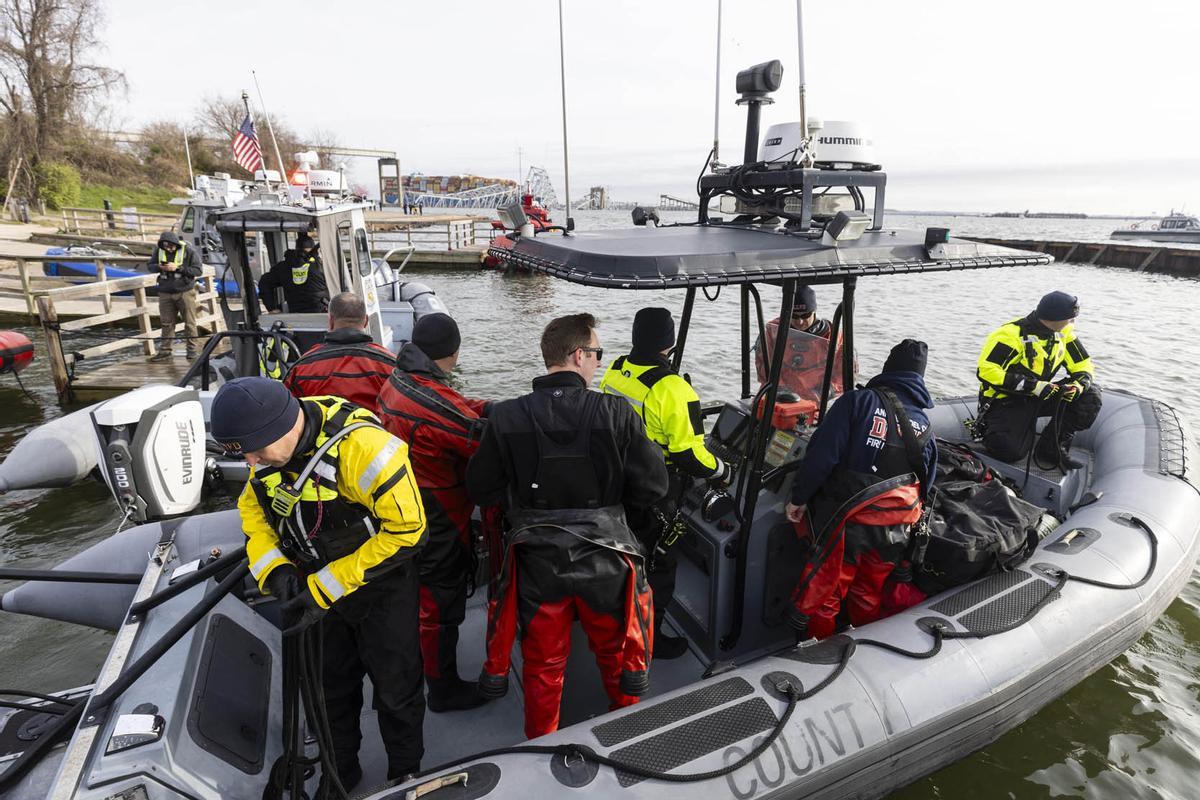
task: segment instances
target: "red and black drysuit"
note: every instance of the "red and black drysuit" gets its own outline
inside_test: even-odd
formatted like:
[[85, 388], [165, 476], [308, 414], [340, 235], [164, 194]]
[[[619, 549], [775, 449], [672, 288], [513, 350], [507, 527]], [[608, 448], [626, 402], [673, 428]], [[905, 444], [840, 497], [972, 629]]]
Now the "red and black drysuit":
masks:
[[290, 369], [283, 379], [284, 385], [298, 398], [316, 396], [335, 396], [344, 398], [379, 415], [378, 398], [381, 389], [386, 383], [396, 363], [395, 356], [387, 349], [375, 343], [367, 332], [361, 329], [341, 328], [326, 332], [322, 343], [310, 348]]
[[[936, 475], [937, 448], [925, 409], [934, 406], [921, 375], [915, 372], [885, 372], [872, 379], [865, 388], [846, 393], [833, 404], [810, 440], [793, 485], [791, 503], [807, 506], [806, 524], [797, 525], [797, 534], [811, 542], [810, 558], [793, 593], [793, 607], [788, 621], [804, 637], [824, 638], [836, 632], [843, 599], [848, 597], [849, 622], [859, 627], [901, 609], [904, 603], [889, 608], [889, 598], [899, 595], [909, 602], [921, 599], [911, 593], [884, 586], [907, 549], [910, 526], [920, 518], [924, 498]], [[900, 420], [908, 420], [911, 436], [904, 436]]]
[[448, 377], [416, 344], [404, 343], [397, 357], [395, 369], [379, 394], [380, 415], [387, 430], [408, 443], [411, 460], [427, 518], [427, 542], [418, 559], [420, 582], [420, 638], [426, 679], [457, 679], [457, 658], [458, 629], [465, 617], [468, 575], [472, 573], [471, 542], [471, 518], [474, 506], [468, 496], [465, 483], [467, 462], [477, 449], [489, 402], [465, 398], [446, 383]]
[[489, 614], [487, 658], [480, 679], [480, 690], [496, 697], [506, 692], [512, 645], [519, 632], [523, 662], [522, 682], [525, 695], [525, 733], [530, 739], [557, 730], [572, 620], [580, 619], [596, 659], [612, 709], [631, 704], [647, 689], [652, 642], [653, 603], [645, 575], [643, 550], [627, 526], [622, 506], [645, 509], [666, 495], [668, 479], [661, 449], [646, 436], [640, 419], [624, 399], [589, 391], [579, 374], [559, 372], [534, 379], [532, 394], [493, 405], [480, 447], [467, 469], [467, 487], [472, 498], [481, 505], [502, 503], [509, 527], [501, 575]]

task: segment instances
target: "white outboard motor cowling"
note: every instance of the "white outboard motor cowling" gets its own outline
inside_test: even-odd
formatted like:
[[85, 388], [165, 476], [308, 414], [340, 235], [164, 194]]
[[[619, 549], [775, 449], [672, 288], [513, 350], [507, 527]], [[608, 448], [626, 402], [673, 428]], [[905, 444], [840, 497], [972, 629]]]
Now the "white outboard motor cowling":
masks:
[[98, 405], [91, 413], [98, 440], [100, 469], [119, 506], [135, 521], [141, 523], [186, 513], [198, 507], [204, 482], [206, 463], [204, 415], [198, 392], [190, 388], [156, 385], [143, 387]]

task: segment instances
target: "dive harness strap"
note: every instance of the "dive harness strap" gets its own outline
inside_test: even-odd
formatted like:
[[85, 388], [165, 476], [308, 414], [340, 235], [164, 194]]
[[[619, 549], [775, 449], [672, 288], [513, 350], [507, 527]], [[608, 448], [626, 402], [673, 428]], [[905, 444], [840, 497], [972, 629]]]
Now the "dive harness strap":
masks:
[[330, 436], [317, 450], [291, 483], [281, 481], [275, 489], [273, 497], [267, 490], [265, 486], [257, 477], [251, 478], [250, 484], [260, 504], [268, 516], [275, 519], [277, 533], [292, 540], [291, 544], [300, 552], [315, 558], [316, 554], [311, 545], [300, 533], [287, 524], [301, 499], [304, 485], [329, 450], [342, 439], [352, 432], [362, 428], [379, 426], [371, 422], [361, 421], [342, 428]]
[[918, 482], [923, 506], [920, 517], [911, 529], [913, 534], [908, 561], [914, 568], [922, 564], [930, 539], [929, 522], [933, 507], [932, 496], [926, 501], [932, 489], [925, 481], [924, 447], [933, 436], [931, 425], [919, 438], [914, 432], [911, 420], [905, 408], [891, 389], [883, 387], [873, 387], [897, 420], [909, 465]]

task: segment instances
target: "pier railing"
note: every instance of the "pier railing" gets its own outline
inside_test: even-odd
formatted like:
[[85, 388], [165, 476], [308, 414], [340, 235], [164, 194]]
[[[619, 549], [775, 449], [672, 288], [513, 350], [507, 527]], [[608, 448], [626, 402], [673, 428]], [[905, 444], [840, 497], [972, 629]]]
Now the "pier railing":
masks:
[[[161, 336], [161, 328], [152, 327], [151, 310], [157, 308], [157, 300], [148, 297], [147, 290], [155, 284], [157, 275], [147, 274], [117, 279], [96, 279], [76, 285], [33, 290], [37, 313], [45, 338], [52, 376], [60, 402], [68, 402], [73, 399], [72, 387], [79, 363], [131, 348], [139, 348], [146, 357], [155, 353], [154, 341]], [[224, 319], [220, 309], [214, 269], [205, 265], [201, 278], [197, 278], [197, 326], [210, 334], [224, 329]], [[60, 322], [58, 308], [67, 301], [101, 300], [103, 313]], [[135, 321], [139, 332], [126, 335], [112, 325]], [[69, 345], [91, 340], [102, 340], [75, 350]], [[129, 297], [114, 297], [128, 292]], [[177, 324], [176, 334], [181, 333]]]
[[[21, 296], [31, 321], [36, 318], [35, 293], [69, 284], [107, 281], [109, 268], [130, 267], [145, 264], [149, 259], [144, 256], [83, 256], [6, 254], [0, 251], [0, 263], [9, 263], [15, 265], [15, 270], [0, 269], [0, 296]], [[48, 263], [67, 265], [75, 264], [95, 267], [96, 276], [80, 275], [45, 275], [43, 265]], [[112, 310], [112, 299], [111, 294], [98, 296], [107, 312]]]
[[140, 241], [156, 241], [163, 230], [174, 230], [180, 214], [113, 209], [72, 207], [65, 207], [61, 209], [63, 233], [80, 235], [135, 237]]

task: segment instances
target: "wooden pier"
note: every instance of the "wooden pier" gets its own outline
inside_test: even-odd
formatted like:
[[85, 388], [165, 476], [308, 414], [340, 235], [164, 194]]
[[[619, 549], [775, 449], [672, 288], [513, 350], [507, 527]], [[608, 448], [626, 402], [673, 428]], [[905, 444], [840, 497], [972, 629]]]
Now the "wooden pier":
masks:
[[[148, 274], [112, 280], [90, 280], [77, 285], [33, 290], [32, 294], [45, 338], [51, 373], [60, 402], [88, 402], [114, 396], [150, 383], [176, 383], [189, 366], [183, 356], [164, 362], [149, 362], [148, 358], [156, 352], [155, 342], [162, 332], [151, 323], [152, 310], [157, 313], [157, 301], [147, 297], [147, 289], [155, 284], [157, 275]], [[210, 334], [224, 329], [224, 318], [219, 305], [215, 274], [211, 267], [206, 267], [197, 282], [198, 326], [202, 333]], [[60, 304], [88, 300], [100, 303], [100, 313], [65, 321], [59, 314]], [[93, 367], [94, 360], [126, 350], [139, 351], [117, 360], [108, 359]], [[131, 303], [117, 303], [113, 294], [131, 292]], [[126, 333], [113, 325], [132, 323], [137, 327], [137, 333]], [[97, 339], [101, 342], [76, 349], [80, 339]], [[176, 336], [183, 336], [182, 325], [177, 325]]]
[[1064, 262], [1131, 269], [1135, 271], [1170, 274], [1182, 277], [1200, 277], [1200, 248], [1193, 249], [1165, 244], [1133, 244], [1126, 241], [1092, 242], [1014, 239], [967, 236], [963, 237], [974, 241], [1026, 250], [1031, 250], [1051, 254], [1057, 261]]

